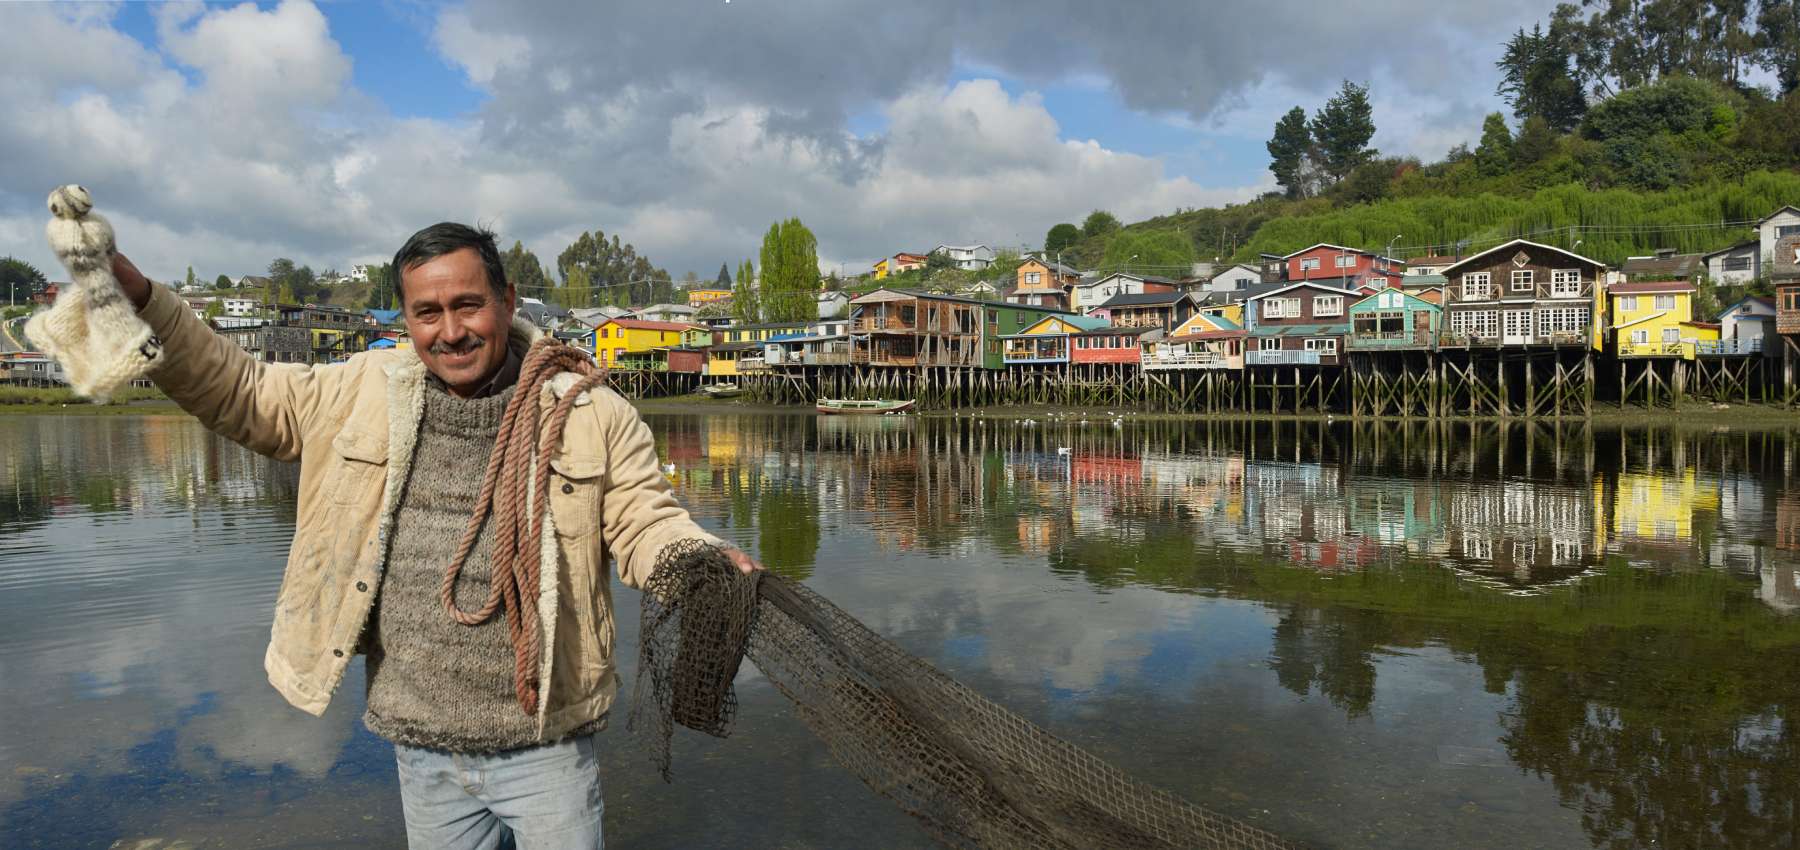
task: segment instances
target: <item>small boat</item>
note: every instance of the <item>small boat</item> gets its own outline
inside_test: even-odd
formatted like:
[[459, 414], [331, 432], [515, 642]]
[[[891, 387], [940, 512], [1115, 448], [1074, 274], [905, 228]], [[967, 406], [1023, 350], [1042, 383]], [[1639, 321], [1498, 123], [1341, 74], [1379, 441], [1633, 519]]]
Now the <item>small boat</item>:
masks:
[[916, 404], [915, 400], [894, 401], [888, 400], [856, 400], [819, 398], [814, 408], [822, 414], [864, 415], [899, 414], [911, 410]]
[[733, 398], [741, 395], [742, 389], [734, 383], [724, 382], [704, 386], [699, 389], [701, 393], [712, 398]]

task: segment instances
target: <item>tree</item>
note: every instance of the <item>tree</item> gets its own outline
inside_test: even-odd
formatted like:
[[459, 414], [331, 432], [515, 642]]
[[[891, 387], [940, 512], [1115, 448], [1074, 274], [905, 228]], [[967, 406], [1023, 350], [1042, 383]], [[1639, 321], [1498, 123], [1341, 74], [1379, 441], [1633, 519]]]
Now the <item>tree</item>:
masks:
[[760, 255], [762, 274], [759, 304], [763, 320], [769, 322], [793, 322], [817, 320], [817, 295], [819, 278], [816, 237], [796, 218], [773, 223], [765, 235]]
[[1196, 252], [1191, 239], [1181, 232], [1172, 230], [1133, 230], [1120, 233], [1109, 242], [1101, 263], [1102, 271], [1131, 271], [1175, 277], [1186, 276], [1196, 259]]
[[1498, 176], [1507, 172], [1512, 165], [1513, 143], [1511, 133], [1502, 114], [1496, 112], [1488, 115], [1484, 121], [1481, 141], [1475, 152], [1475, 156], [1478, 172], [1484, 176]]
[[185, 282], [183, 287], [184, 291], [190, 291], [197, 288], [197, 279], [193, 268], [190, 264], [186, 270]]
[[1320, 163], [1324, 171], [1334, 181], [1343, 179], [1356, 167], [1373, 159], [1378, 152], [1367, 145], [1376, 130], [1366, 86], [1358, 86], [1346, 80], [1337, 95], [1333, 97], [1317, 112], [1309, 125], [1310, 133], [1317, 147]]
[[1567, 132], [1576, 127], [1587, 107], [1581, 84], [1570, 69], [1570, 50], [1556, 38], [1554, 29], [1547, 34], [1539, 25], [1529, 33], [1521, 28], [1506, 44], [1503, 56], [1495, 65], [1503, 72], [1496, 90], [1513, 109], [1514, 116], [1521, 120], [1535, 116], [1543, 118], [1556, 131]]
[[209, 301], [203, 311], [203, 318], [210, 320], [223, 315], [223, 300], [219, 298], [215, 298]]
[[744, 260], [739, 268], [733, 292], [732, 303], [732, 314], [738, 323], [747, 324], [755, 324], [761, 322], [761, 312], [757, 292], [755, 286], [754, 268], [750, 260]]
[[231, 289], [233, 286], [231, 279], [225, 274], [221, 274], [214, 280], [214, 286], [215, 290], [222, 290]]
[[726, 265], [723, 261], [715, 282], [718, 289], [730, 289], [732, 286], [732, 279]]
[[1267, 149], [1271, 157], [1270, 171], [1275, 175], [1277, 183], [1282, 186], [1289, 198], [1298, 198], [1307, 195], [1306, 188], [1300, 180], [1304, 161], [1313, 155], [1313, 139], [1307, 121], [1304, 109], [1296, 105], [1276, 123], [1273, 136], [1267, 144]]
[[1754, 56], [1758, 65], [1775, 73], [1782, 95], [1800, 89], [1800, 0], [1762, 0], [1758, 8], [1757, 29], [1753, 42]]
[[1550, 122], [1540, 115], [1532, 115], [1525, 120], [1513, 144], [1513, 160], [1520, 165], [1531, 165], [1546, 159], [1555, 153], [1558, 145], [1558, 137]]
[[[569, 292], [564, 295], [575, 299], [577, 307], [595, 304], [646, 305], [660, 297], [665, 300], [671, 296], [672, 285], [667, 272], [652, 265], [648, 259], [638, 255], [633, 246], [622, 242], [617, 234], [608, 239], [600, 230], [584, 232], [558, 255], [556, 268]], [[574, 287], [569, 286], [571, 273], [578, 267], [585, 272], [582, 284]]]
[[396, 285], [398, 277], [390, 263], [371, 264], [367, 270], [370, 291], [365, 303], [366, 308], [387, 310], [400, 308], [400, 300]]
[[1044, 239], [1044, 251], [1052, 253], [1066, 249], [1075, 244], [1082, 236], [1081, 230], [1071, 223], [1058, 223], [1048, 230]]
[[1094, 210], [1084, 221], [1082, 228], [1082, 233], [1085, 237], [1092, 238], [1112, 233], [1120, 228], [1120, 221], [1109, 212], [1102, 210]]
[[934, 277], [943, 272], [956, 270], [956, 263], [945, 251], [935, 250], [928, 254], [925, 269], [928, 277]]
[[0, 259], [0, 300], [4, 300], [8, 305], [18, 302], [28, 302], [32, 295], [46, 286], [48, 282], [43, 273], [30, 263], [7, 255]]
[[521, 295], [536, 297], [542, 297], [550, 287], [551, 282], [538, 257], [532, 252], [524, 248], [521, 241], [515, 240], [514, 245], [502, 253], [500, 258], [503, 271], [508, 283]]

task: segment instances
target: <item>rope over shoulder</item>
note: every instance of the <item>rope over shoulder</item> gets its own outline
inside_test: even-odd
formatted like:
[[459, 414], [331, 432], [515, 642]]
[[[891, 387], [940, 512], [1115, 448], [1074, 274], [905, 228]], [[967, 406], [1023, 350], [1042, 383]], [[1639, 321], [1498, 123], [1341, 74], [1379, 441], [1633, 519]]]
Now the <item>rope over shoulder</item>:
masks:
[[[540, 540], [543, 531], [551, 459], [560, 446], [566, 422], [578, 396], [604, 383], [608, 371], [578, 349], [548, 337], [535, 341], [524, 358], [514, 395], [507, 405], [489, 457], [477, 503], [444, 578], [439, 595], [446, 611], [457, 623], [472, 626], [486, 622], [503, 610], [509, 638], [515, 652], [515, 694], [526, 715], [537, 714], [540, 683], [536, 677], [541, 658], [542, 634], [536, 603], [542, 572]], [[483, 605], [472, 613], [461, 610], [454, 601], [456, 583], [490, 513], [495, 522], [490, 588]], [[536, 402], [551, 379], [565, 371], [583, 376], [560, 399], [540, 428]]]

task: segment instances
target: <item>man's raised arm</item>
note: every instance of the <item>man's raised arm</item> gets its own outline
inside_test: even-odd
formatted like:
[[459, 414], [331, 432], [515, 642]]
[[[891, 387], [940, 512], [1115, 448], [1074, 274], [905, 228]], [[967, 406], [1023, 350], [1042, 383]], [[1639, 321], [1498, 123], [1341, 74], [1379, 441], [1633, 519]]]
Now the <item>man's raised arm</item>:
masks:
[[112, 266], [115, 278], [142, 318], [163, 343], [162, 355], [149, 374], [154, 383], [210, 430], [262, 454], [283, 460], [297, 460], [307, 424], [324, 402], [316, 368], [259, 363], [235, 343], [211, 330], [172, 290], [150, 283], [124, 255], [114, 254]]

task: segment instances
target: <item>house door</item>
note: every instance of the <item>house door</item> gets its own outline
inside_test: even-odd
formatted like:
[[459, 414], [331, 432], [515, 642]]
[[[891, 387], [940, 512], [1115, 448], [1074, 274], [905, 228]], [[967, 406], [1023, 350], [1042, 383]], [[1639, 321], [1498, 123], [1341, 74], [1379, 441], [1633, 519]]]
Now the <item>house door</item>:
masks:
[[1413, 343], [1417, 345], [1429, 345], [1432, 341], [1432, 332], [1430, 312], [1421, 310], [1412, 312], [1414, 338]]
[[1532, 319], [1532, 311], [1528, 309], [1510, 309], [1503, 312], [1503, 344], [1527, 344], [1531, 343]]

